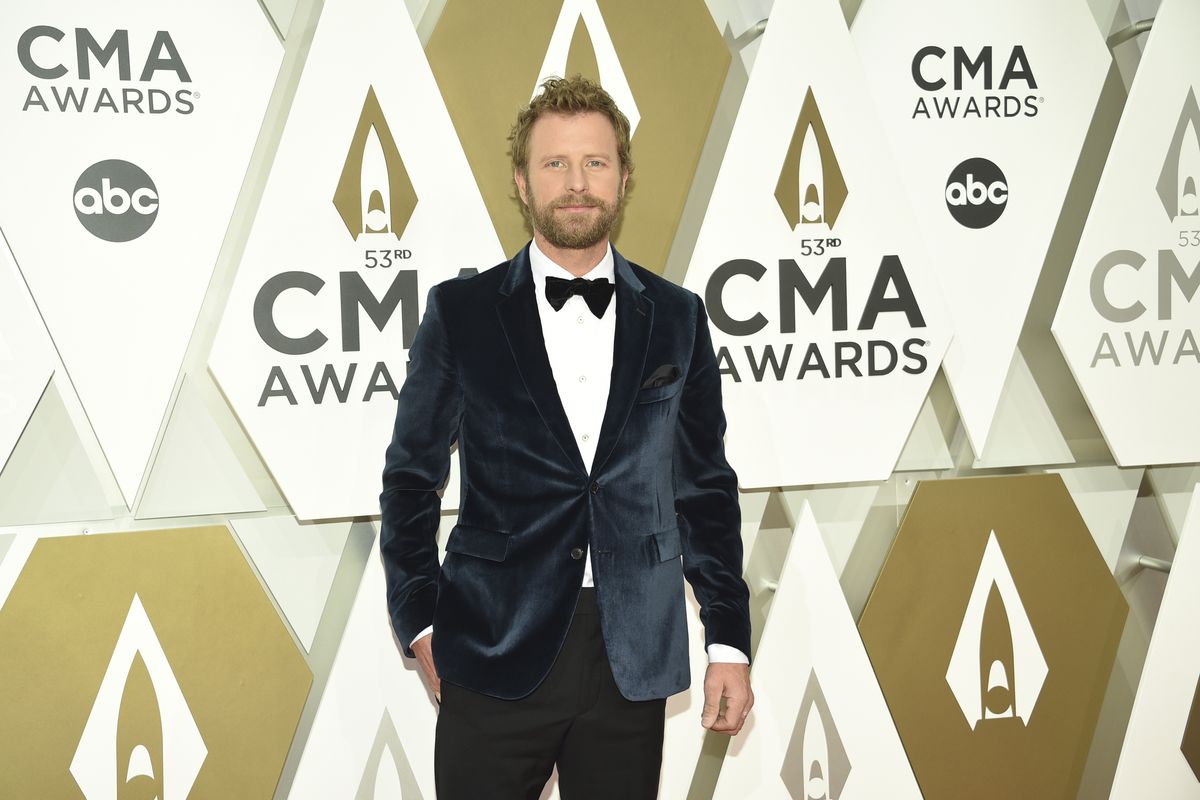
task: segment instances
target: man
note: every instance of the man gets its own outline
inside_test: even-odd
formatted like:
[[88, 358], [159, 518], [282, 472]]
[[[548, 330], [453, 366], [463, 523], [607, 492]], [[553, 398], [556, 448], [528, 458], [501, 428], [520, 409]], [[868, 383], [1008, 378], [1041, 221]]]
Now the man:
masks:
[[[511, 135], [514, 181], [534, 231], [533, 241], [510, 261], [474, 276], [433, 286], [414, 342], [383, 477], [381, 545], [393, 628], [407, 655], [417, 659], [440, 705], [435, 748], [437, 794], [444, 798], [537, 798], [556, 763], [563, 798], [655, 798], [661, 762], [665, 698], [690, 684], [683, 579], [687, 576], [701, 605], [709, 657], [701, 724], [712, 731], [736, 735], [750, 709], [748, 591], [740, 576], [742, 553], [735, 475], [724, 458], [720, 382], [701, 299], [621, 257], [609, 244], [631, 169], [628, 121], [600, 86], [579, 77], [549, 80], [518, 118]], [[459, 515], [440, 567], [435, 539], [451, 446], [457, 441], [462, 483]]]

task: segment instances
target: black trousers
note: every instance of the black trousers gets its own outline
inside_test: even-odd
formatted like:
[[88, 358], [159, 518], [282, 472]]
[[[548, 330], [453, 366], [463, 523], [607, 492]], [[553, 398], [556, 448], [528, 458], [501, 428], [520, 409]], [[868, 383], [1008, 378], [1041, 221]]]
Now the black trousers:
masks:
[[562, 800], [652, 800], [657, 797], [665, 718], [665, 700], [628, 701], [617, 690], [604, 648], [593, 588], [583, 589], [567, 638], [547, 678], [526, 698], [504, 701], [444, 682], [435, 741], [435, 774], [437, 794], [441, 800], [537, 800], [557, 764]]

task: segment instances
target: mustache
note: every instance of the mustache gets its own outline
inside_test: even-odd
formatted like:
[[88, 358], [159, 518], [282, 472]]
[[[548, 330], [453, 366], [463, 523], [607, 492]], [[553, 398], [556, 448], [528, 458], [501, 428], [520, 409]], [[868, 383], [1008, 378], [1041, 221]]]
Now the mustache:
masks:
[[566, 207], [603, 207], [607, 204], [599, 198], [591, 195], [581, 195], [576, 197], [561, 197], [553, 201], [550, 205], [551, 209], [556, 209]]

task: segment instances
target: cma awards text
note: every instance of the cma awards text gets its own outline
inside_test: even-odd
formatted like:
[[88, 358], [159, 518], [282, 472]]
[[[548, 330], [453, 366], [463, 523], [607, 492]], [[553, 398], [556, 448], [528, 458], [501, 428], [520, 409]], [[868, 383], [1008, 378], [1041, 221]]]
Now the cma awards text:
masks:
[[[713, 326], [731, 337], [754, 337], [741, 348], [722, 346], [717, 349], [718, 370], [735, 382], [813, 378], [827, 379], [877, 377], [893, 373], [898, 368], [907, 374], [922, 374], [930, 361], [922, 351], [930, 343], [914, 331], [927, 325], [899, 256], [889, 255], [882, 257], [853, 332], [849, 330], [849, 291], [846, 257], [831, 257], [815, 282], [811, 281], [794, 259], [779, 259], [777, 268], [778, 312], [775, 330], [762, 310], [744, 318], [735, 318], [730, 310], [731, 297], [726, 293], [734, 279], [761, 282], [769, 270], [751, 259], [733, 259], [722, 264], [713, 273], [705, 290], [705, 303]], [[882, 314], [902, 316], [909, 335], [892, 339], [886, 335], [896, 330], [890, 323], [886, 333], [874, 331]], [[815, 319], [808, 325], [797, 323], [797, 298]], [[828, 307], [828, 323], [814, 321], [822, 306]], [[829, 332], [847, 334], [835, 341], [827, 341]], [[799, 329], [809, 337], [793, 336]]]
[[[275, 398], [295, 407], [302, 398], [317, 406], [325, 402], [345, 403], [353, 399], [368, 402], [379, 396], [392, 403], [398, 399], [398, 383], [392, 376], [398, 365], [381, 359], [362, 365], [356, 359], [363, 350], [383, 355], [405, 354], [412, 344], [419, 320], [418, 301], [418, 269], [388, 269], [396, 260], [411, 256], [408, 250], [368, 250], [363, 262], [368, 274], [355, 271], [339, 271], [336, 289], [327, 290], [325, 279], [311, 272], [295, 270], [278, 273], [267, 280], [258, 291], [253, 306], [254, 325], [262, 341], [279, 355], [300, 357], [270, 367], [257, 405], [262, 407]], [[327, 347], [331, 340], [319, 324], [308, 323], [304, 332], [295, 329], [294, 319], [319, 320], [336, 315], [341, 347], [313, 364], [304, 359]], [[364, 347], [363, 316], [380, 332]], [[382, 335], [393, 323], [398, 311], [400, 340]], [[402, 368], [407, 371], [407, 357]]]

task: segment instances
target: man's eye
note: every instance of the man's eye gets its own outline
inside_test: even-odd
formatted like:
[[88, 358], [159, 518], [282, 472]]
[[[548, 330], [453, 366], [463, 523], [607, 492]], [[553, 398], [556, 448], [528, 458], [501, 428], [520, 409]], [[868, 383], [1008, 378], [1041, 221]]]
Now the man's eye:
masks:
[[597, 159], [593, 159], [588, 162], [588, 165], [592, 167], [600, 167], [604, 166], [604, 161]]
[[547, 162], [546, 166], [550, 167], [555, 168], [562, 166], [562, 162], [559, 160], [552, 160]]

